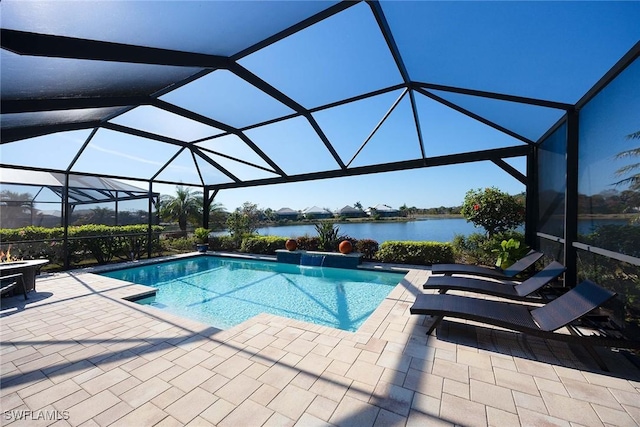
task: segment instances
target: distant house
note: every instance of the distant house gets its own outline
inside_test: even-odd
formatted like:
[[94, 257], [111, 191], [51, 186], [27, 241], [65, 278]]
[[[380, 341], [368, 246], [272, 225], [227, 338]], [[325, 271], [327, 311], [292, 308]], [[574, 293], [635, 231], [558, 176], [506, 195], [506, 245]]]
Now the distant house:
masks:
[[299, 216], [299, 212], [291, 209], [287, 207], [283, 207], [275, 212], [276, 215], [278, 219], [284, 219], [295, 220]]
[[379, 204], [375, 206], [368, 208], [366, 211], [368, 215], [372, 216], [376, 214], [382, 217], [395, 217], [400, 215], [400, 211], [385, 204]]
[[366, 215], [364, 211], [362, 209], [358, 209], [348, 205], [336, 211], [336, 215], [340, 216], [341, 217], [354, 218], [363, 217]]
[[326, 209], [316, 206], [312, 206], [312, 207], [305, 209], [303, 212], [304, 217], [308, 219], [321, 219], [334, 217], [332, 213]]

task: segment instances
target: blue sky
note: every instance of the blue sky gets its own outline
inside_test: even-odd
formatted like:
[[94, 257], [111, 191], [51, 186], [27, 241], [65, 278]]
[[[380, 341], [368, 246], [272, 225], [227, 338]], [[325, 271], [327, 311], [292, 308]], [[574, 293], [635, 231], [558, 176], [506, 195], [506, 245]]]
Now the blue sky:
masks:
[[[432, 168], [310, 182], [278, 185], [277, 186], [221, 191], [215, 200], [229, 208], [250, 200], [263, 208], [270, 207], [277, 210], [282, 207], [289, 207], [296, 210], [315, 205], [333, 210], [359, 202], [365, 207], [372, 206], [382, 203], [398, 208], [402, 205], [421, 207], [455, 206], [461, 204], [466, 191], [472, 188], [497, 186], [514, 195], [524, 190], [524, 186], [508, 175], [500, 172], [496, 173], [497, 166], [490, 164], [480, 164], [476, 166], [462, 165]], [[469, 176], [476, 176], [472, 183], [468, 180]], [[496, 181], [496, 175], [501, 177]]]
[[[412, 80], [570, 103], [575, 103], [638, 39], [640, 2], [381, 2], [384, 11]], [[312, 108], [403, 82], [369, 8], [364, 2], [242, 59], [238, 63], [303, 106]], [[240, 2], [221, 15], [222, 3], [163, 3], [153, 16], [140, 16], [137, 2], [113, 2], [99, 25], [88, 25], [101, 10], [83, 6], [72, 12], [50, 2], [47, 10], [30, 10], [19, 2], [3, 2], [3, 27], [100, 39], [125, 36], [134, 24], [154, 25], [154, 33], [144, 33], [141, 44], [178, 49], [186, 43], [195, 51], [227, 55], [255, 42], [261, 31], [274, 31], [268, 25], [287, 27], [286, 19], [305, 15], [286, 2], [287, 11], [268, 23], [243, 17], [258, 6], [263, 14], [273, 14], [267, 3]], [[215, 201], [231, 210], [248, 200], [262, 207], [303, 209], [313, 205], [336, 209], [348, 204], [431, 207], [459, 205], [469, 189], [494, 186], [514, 195], [525, 190], [524, 186], [491, 162], [468, 164], [319, 181], [220, 191]], [[408, 95], [400, 90], [334, 108], [312, 113], [344, 163], [348, 163], [367, 138], [372, 136], [350, 165], [358, 166], [419, 158], [421, 153]], [[256, 89], [230, 71], [219, 70], [162, 96], [163, 100], [239, 128], [293, 113], [290, 108]], [[206, 151], [207, 156], [241, 179], [269, 178], [276, 175], [261, 169], [269, 165], [236, 136], [214, 137], [223, 131], [147, 105], [114, 118], [111, 122], [191, 142], [212, 136], [198, 147], [250, 162], [255, 168]], [[525, 144], [421, 94], [415, 93], [419, 121], [427, 157]], [[77, 161], [72, 170], [150, 179], [179, 148], [101, 128]], [[307, 120], [299, 117], [244, 132], [289, 175], [339, 168]], [[534, 141], [563, 115], [560, 110], [435, 91], [436, 95], [458, 104]], [[90, 131], [76, 131], [2, 145], [2, 163], [66, 169]], [[199, 181], [192, 156], [184, 151], [157, 178], [192, 183]], [[113, 64], [110, 72], [130, 76], [132, 82], [152, 76], [156, 66], [126, 67]], [[196, 162], [207, 184], [228, 182], [230, 178], [199, 158]], [[54, 66], [79, 76], [96, 71], [90, 61], [78, 61], [71, 67], [59, 59]], [[203, 8], [201, 15], [216, 16], [216, 25], [200, 18], [191, 25], [175, 26], [198, 8]], [[78, 83], [86, 93], [99, 89], [101, 82], [79, 77]], [[507, 159], [509, 163], [524, 173], [524, 159]], [[155, 185], [154, 190], [173, 194], [174, 185]], [[314, 1], [303, 7], [309, 15], [320, 7]], [[32, 81], [49, 81], [34, 68]], [[3, 51], [3, 60], [11, 60], [13, 54]], [[65, 14], [65, 20], [55, 20], [56, 13]], [[233, 46], [221, 41], [233, 37]], [[240, 16], [245, 21], [228, 24]]]

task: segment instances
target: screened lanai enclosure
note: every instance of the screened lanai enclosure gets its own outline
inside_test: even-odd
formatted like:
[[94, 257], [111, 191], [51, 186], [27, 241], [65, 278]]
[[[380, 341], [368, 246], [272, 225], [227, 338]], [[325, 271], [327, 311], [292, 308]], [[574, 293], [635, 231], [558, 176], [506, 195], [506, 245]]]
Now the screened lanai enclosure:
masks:
[[[16, 169], [10, 172], [3, 170], [0, 176], [3, 185], [2, 202], [2, 228], [17, 228], [31, 226], [52, 227], [65, 226], [65, 219], [72, 223], [89, 222], [96, 224], [115, 225], [137, 224], [149, 222], [148, 203], [158, 204], [159, 195], [137, 187], [112, 179], [93, 176], [77, 176], [69, 174]], [[41, 207], [45, 206], [50, 209], [36, 209], [36, 205]]]
[[[504, 171], [504, 179], [518, 180], [526, 189], [526, 236], [528, 244], [568, 266], [564, 282], [570, 286], [587, 277], [618, 292], [624, 318], [637, 322], [640, 305], [640, 150], [640, 2], [567, 2], [227, 1], [64, 1], [2, 1], [1, 5], [1, 188], [23, 204], [3, 198], [2, 228], [43, 224], [64, 228], [59, 240], [66, 267], [72, 267], [67, 230], [80, 199], [98, 213], [106, 205], [117, 213], [110, 223], [123, 225], [122, 212], [136, 212], [150, 237], [157, 220], [155, 205], [159, 185], [183, 185], [203, 192], [204, 212], [220, 191], [452, 165], [485, 163]], [[34, 174], [56, 178], [57, 185], [31, 185]], [[34, 201], [51, 202], [56, 208], [38, 206], [41, 222], [32, 214]], [[587, 233], [579, 230], [578, 221], [596, 221]], [[11, 220], [9, 211], [19, 211], [23, 222]], [[430, 183], [407, 182], [417, 188]], [[88, 186], [75, 185], [79, 181], [96, 183]]]

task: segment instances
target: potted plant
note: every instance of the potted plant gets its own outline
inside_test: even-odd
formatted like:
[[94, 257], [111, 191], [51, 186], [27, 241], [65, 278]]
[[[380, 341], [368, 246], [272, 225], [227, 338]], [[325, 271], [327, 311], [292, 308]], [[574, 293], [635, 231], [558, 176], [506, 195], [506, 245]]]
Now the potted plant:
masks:
[[207, 251], [208, 249], [209, 236], [210, 230], [202, 227], [194, 229], [194, 234], [196, 239], [196, 243], [197, 251], [203, 253]]

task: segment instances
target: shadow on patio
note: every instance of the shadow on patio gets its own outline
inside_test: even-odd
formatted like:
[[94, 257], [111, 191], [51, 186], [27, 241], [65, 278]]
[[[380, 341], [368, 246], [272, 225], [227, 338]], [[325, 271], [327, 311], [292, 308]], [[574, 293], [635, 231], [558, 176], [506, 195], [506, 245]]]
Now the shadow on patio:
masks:
[[[608, 421], [612, 414], [628, 421], [637, 415], [637, 404], [629, 403], [632, 396], [638, 397], [638, 370], [614, 350], [604, 356], [615, 372], [601, 374], [585, 352], [560, 343], [531, 339], [509, 332], [447, 321], [442, 323], [436, 336], [426, 337], [423, 316], [409, 316], [408, 309], [417, 291], [416, 278], [429, 272], [412, 270], [383, 304], [383, 312], [355, 334], [263, 314], [225, 332], [124, 301], [120, 298], [144, 290], [140, 286], [88, 274], [64, 273], [41, 278], [38, 294], [32, 293], [26, 304], [17, 297], [2, 300], [2, 397], [5, 410], [53, 408], [69, 411], [78, 423], [91, 419], [105, 424], [141, 421], [153, 424], [163, 421], [196, 422], [224, 425], [241, 422], [298, 424], [324, 423], [336, 425], [420, 424], [437, 422], [446, 425], [485, 425], [499, 421], [525, 423], [540, 419], [580, 422], [588, 425], [590, 420]], [[581, 416], [570, 410], [563, 417], [555, 408], [563, 401], [583, 410]]]

